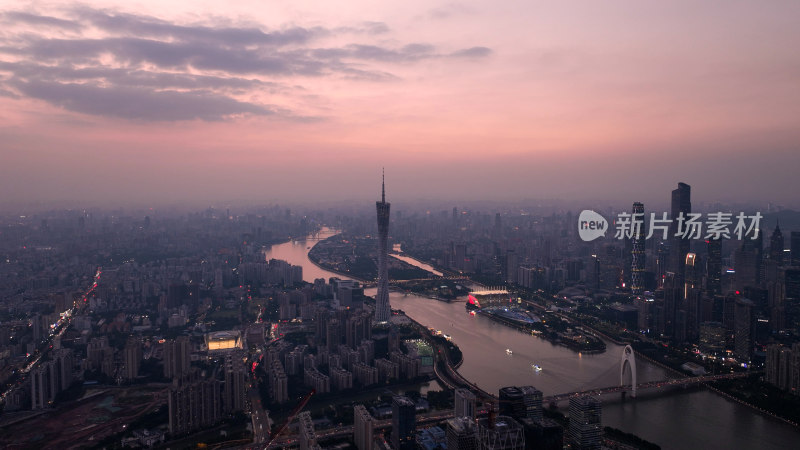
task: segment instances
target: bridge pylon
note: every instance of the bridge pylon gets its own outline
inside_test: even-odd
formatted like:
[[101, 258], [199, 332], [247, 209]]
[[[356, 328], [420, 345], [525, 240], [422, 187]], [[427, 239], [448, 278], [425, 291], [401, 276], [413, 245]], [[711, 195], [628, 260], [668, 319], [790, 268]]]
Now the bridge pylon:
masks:
[[630, 345], [626, 345], [623, 350], [620, 365], [620, 386], [625, 386], [624, 380], [625, 368], [627, 363], [631, 376], [631, 384], [632, 388], [631, 397], [636, 398], [637, 386], [636, 369], [634, 351]]

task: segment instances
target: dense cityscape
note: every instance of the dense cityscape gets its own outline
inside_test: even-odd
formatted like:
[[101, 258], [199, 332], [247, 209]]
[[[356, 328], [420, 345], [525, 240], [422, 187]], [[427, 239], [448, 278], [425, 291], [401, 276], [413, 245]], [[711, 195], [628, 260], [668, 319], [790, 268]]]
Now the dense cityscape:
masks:
[[0, 450], [232, 449], [445, 450], [707, 450], [800, 448], [800, 116], [799, 1], [556, 2], [453, 0], [367, 1], [40, 0], [0, 4]]
[[[279, 206], [239, 213], [214, 209], [180, 216], [158, 211], [53, 211], [2, 219], [3, 280], [1, 330], [3, 401], [1, 442], [5, 448], [198, 448], [520, 448], [669, 448], [700, 439], [689, 430], [667, 442], [651, 441], [645, 430], [607, 426], [602, 409], [706, 390], [783, 431], [787, 443], [796, 438], [800, 397], [800, 267], [800, 231], [781, 231], [800, 223], [798, 213], [783, 209], [746, 215], [760, 220], [737, 240], [732, 220], [723, 239], [685, 239], [671, 224], [667, 240], [645, 238], [652, 219], [625, 235], [621, 219], [613, 222], [620, 234], [589, 241], [578, 238], [583, 225], [576, 212], [536, 208], [493, 212], [454, 207], [451, 211], [399, 211], [391, 215], [384, 186], [375, 221], [366, 214], [349, 217], [330, 211], [297, 211]], [[474, 379], [463, 368], [475, 353], [446, 326], [430, 322], [424, 311], [438, 307], [451, 307], [449, 321], [506, 329], [527, 345], [546, 345], [575, 361], [608, 355], [612, 364], [557, 392], [545, 378], [559, 369], [547, 354], [535, 354], [519, 385], [508, 384], [501, 373]], [[690, 186], [681, 182], [671, 194], [670, 218], [696, 215]], [[509, 361], [527, 350], [502, 339], [491, 350]], [[618, 216], [646, 217], [642, 202]], [[302, 258], [277, 259], [285, 245]]]

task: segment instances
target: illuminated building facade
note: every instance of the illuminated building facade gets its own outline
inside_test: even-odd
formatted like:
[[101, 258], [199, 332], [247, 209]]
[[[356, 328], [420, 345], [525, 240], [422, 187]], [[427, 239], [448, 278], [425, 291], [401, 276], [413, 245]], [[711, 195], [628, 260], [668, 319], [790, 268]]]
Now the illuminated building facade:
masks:
[[639, 296], [644, 290], [645, 253], [645, 234], [646, 232], [644, 224], [644, 208], [643, 204], [639, 202], [635, 202], [632, 209], [633, 219], [635, 221], [641, 220], [639, 227], [633, 227], [631, 258], [631, 285], [632, 293]]
[[209, 351], [227, 350], [236, 349], [242, 349], [242, 344], [241, 335], [239, 331], [232, 330], [230, 331], [220, 331], [206, 334], [205, 338], [207, 347]]

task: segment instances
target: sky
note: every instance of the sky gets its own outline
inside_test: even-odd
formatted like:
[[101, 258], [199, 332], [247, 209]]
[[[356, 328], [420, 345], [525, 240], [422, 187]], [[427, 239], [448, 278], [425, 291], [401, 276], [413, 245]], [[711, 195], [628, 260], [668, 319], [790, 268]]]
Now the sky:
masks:
[[31, 203], [50, 206], [195, 204], [203, 207], [230, 201], [269, 203], [375, 200], [379, 195], [381, 167], [386, 169], [388, 200], [434, 199], [447, 201], [541, 199], [596, 201], [605, 204], [665, 204], [679, 181], [693, 185], [693, 201], [771, 203], [800, 209], [800, 122], [800, 26], [800, 2], [703, 1], [505, 2], [364, 1], [171, 1], [0, 2], [0, 190], [0, 208]]

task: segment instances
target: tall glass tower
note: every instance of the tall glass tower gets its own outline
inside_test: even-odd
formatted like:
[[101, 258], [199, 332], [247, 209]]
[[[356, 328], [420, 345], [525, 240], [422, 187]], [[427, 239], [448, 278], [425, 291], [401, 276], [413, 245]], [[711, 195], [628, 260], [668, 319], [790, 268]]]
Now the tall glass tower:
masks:
[[632, 238], [631, 277], [631, 286], [633, 294], [640, 295], [644, 290], [645, 251], [645, 234], [644, 213], [644, 207], [643, 203], [635, 202], [632, 207], [633, 219], [634, 223], [640, 221], [638, 229], [635, 225]]
[[672, 222], [670, 226], [670, 259], [669, 270], [675, 273], [679, 285], [683, 284], [684, 276], [686, 255], [690, 252], [690, 240], [676, 235], [678, 231], [678, 223], [677, 218], [681, 213], [688, 218], [688, 214], [691, 213], [691, 189], [689, 185], [682, 182], [678, 184], [678, 188], [672, 191], [671, 204], [671, 216]]
[[388, 286], [388, 270], [387, 266], [388, 250], [388, 234], [390, 215], [390, 204], [385, 201], [385, 174], [382, 178], [382, 197], [380, 202], [376, 202], [377, 219], [379, 238], [378, 261], [378, 285], [376, 301], [375, 322], [388, 322], [391, 313]]

